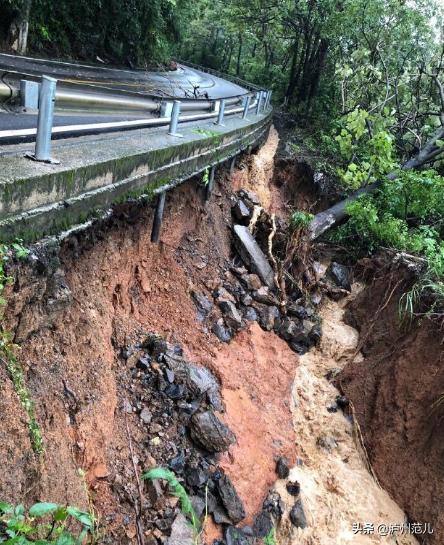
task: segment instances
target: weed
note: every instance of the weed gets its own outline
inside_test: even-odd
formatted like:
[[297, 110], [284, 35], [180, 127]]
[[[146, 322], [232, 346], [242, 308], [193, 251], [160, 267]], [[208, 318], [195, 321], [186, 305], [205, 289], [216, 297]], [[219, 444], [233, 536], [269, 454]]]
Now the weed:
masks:
[[267, 535], [264, 540], [264, 545], [276, 545], [276, 538], [275, 529], [273, 526], [270, 531]]
[[298, 228], [300, 227], [304, 228], [308, 226], [312, 220], [314, 216], [310, 213], [305, 211], [297, 210], [291, 214], [290, 219], [291, 226], [294, 228]]
[[217, 137], [221, 135], [216, 131], [208, 129], [202, 128], [196, 128], [191, 131], [198, 134], [201, 134], [208, 137]]
[[192, 526], [196, 542], [199, 536], [200, 522], [195, 512], [188, 495], [185, 489], [179, 482], [175, 474], [166, 468], [158, 467], [150, 470], [142, 475], [142, 479], [159, 480], [167, 480], [171, 494], [179, 498], [182, 512], [190, 521]]
[[207, 187], [209, 183], [209, 170], [207, 167], [203, 172], [202, 178], [202, 182], [201, 182], [204, 187]]
[[[30, 545], [34, 543], [41, 545], [83, 545], [88, 538], [88, 543], [93, 543], [94, 522], [88, 513], [71, 506], [62, 506], [56, 503], [42, 502], [34, 504], [27, 512], [22, 504], [15, 506], [0, 501], [0, 543], [7, 545]], [[70, 525], [78, 523], [78, 529], [71, 530]]]
[[96, 543], [101, 536], [99, 530], [99, 514], [95, 508], [91, 494], [91, 492], [86, 479], [86, 472], [82, 469], [78, 469], [78, 473], [82, 481], [83, 487], [88, 500], [88, 511], [92, 524], [91, 534], [92, 538], [92, 543]]

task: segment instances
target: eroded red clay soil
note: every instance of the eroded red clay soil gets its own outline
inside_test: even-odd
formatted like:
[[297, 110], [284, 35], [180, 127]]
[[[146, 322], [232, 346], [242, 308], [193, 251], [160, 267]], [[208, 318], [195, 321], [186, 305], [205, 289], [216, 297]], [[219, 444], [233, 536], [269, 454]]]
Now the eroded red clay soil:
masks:
[[223, 345], [198, 321], [190, 293], [193, 288], [205, 292], [214, 289], [225, 275], [230, 261], [230, 209], [228, 179], [221, 178], [210, 203], [205, 205], [193, 179], [168, 196], [161, 245], [149, 243], [153, 209], [127, 205], [106, 229], [74, 237], [62, 248], [61, 265], [71, 296], [67, 303], [53, 297], [53, 289], [44, 274], [33, 276], [26, 266], [17, 271], [16, 283], [9, 296], [6, 322], [21, 346], [19, 355], [35, 405], [36, 415], [44, 436], [45, 456], [38, 461], [31, 451], [24, 414], [7, 376], [1, 371], [1, 453], [0, 498], [14, 502], [53, 501], [86, 507], [88, 500], [84, 481], [78, 469], [85, 471], [94, 503], [104, 524], [119, 543], [135, 543], [134, 522], [130, 521], [122, 535], [121, 527], [123, 514], [132, 519], [131, 505], [119, 505], [118, 489], [122, 482], [134, 480], [126, 428], [127, 422], [137, 453], [137, 470], [141, 472], [155, 462], [150, 454], [149, 439], [136, 414], [125, 415], [122, 409], [126, 385], [118, 382], [123, 373], [115, 349], [139, 340], [144, 332], [155, 331], [181, 344], [192, 361], [210, 367], [222, 381], [227, 421], [238, 436], [238, 443], [222, 461], [246, 505], [249, 520], [259, 508], [268, 489], [274, 480], [275, 454], [290, 453], [293, 439], [288, 402], [296, 358], [284, 342], [271, 333], [264, 332], [256, 325], [240, 334], [231, 345]]

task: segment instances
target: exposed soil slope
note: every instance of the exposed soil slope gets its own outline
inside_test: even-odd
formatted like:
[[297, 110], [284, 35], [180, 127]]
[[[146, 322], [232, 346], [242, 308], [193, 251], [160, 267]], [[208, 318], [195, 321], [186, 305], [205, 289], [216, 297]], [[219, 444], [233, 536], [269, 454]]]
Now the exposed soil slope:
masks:
[[[297, 357], [282, 340], [256, 326], [243, 332], [229, 345], [222, 345], [199, 319], [191, 295], [193, 288], [209, 294], [229, 272], [231, 252], [230, 240], [231, 208], [229, 179], [223, 175], [218, 178], [211, 202], [205, 204], [194, 179], [168, 195], [161, 244], [150, 243], [152, 208], [134, 204], [122, 206], [119, 213], [99, 228], [71, 237], [62, 248], [56, 273], [51, 276], [27, 266], [18, 268], [15, 284], [8, 296], [7, 322], [21, 348], [19, 355], [44, 437], [45, 453], [43, 460], [37, 460], [30, 449], [25, 417], [7, 376], [2, 370], [2, 430], [0, 497], [11, 502], [53, 501], [86, 507], [88, 503], [87, 488], [110, 538], [119, 543], [135, 543], [135, 525], [131, 495], [137, 492], [126, 425], [128, 424], [136, 453], [137, 472], [160, 462], [158, 451], [150, 442], [155, 433], [146, 430], [137, 414], [127, 414], [126, 400], [135, 394], [130, 369], [123, 368], [119, 350], [139, 341], [145, 332], [155, 331], [182, 345], [189, 359], [212, 369], [222, 382], [227, 421], [238, 436], [238, 443], [222, 461], [246, 505], [247, 517], [251, 522], [274, 479], [274, 457], [283, 454], [290, 456], [294, 439], [288, 402]], [[272, 164], [266, 163], [265, 184], [273, 173]], [[162, 441], [167, 446], [174, 439], [168, 429]], [[78, 472], [85, 471], [85, 480]]]
[[404, 268], [388, 267], [383, 261], [372, 264], [366, 261], [364, 269], [368, 280], [368, 286], [351, 305], [348, 320], [360, 329], [363, 360], [348, 364], [340, 378], [340, 384], [353, 403], [357, 419], [360, 424], [371, 464], [381, 484], [407, 513], [411, 520], [423, 523], [432, 523], [435, 534], [424, 536], [424, 543], [442, 544], [444, 537], [444, 515], [442, 507], [444, 500], [444, 424], [442, 409], [433, 410], [433, 405], [444, 391], [444, 370], [443, 331], [438, 325], [426, 319], [408, 326], [401, 327], [399, 321], [399, 298], [410, 283], [408, 271]]

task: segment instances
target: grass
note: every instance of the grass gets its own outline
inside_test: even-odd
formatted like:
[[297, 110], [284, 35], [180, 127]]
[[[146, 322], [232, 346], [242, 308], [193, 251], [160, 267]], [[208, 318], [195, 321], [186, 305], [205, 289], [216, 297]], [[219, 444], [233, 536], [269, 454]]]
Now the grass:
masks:
[[142, 478], [146, 480], [164, 480], [168, 482], [170, 493], [174, 496], [178, 497], [180, 501], [181, 512], [187, 517], [191, 524], [194, 535], [195, 543], [197, 543], [199, 538], [201, 526], [199, 519], [196, 514], [192, 505], [189, 497], [185, 489], [179, 482], [177, 478], [173, 472], [165, 468], [159, 467], [150, 470], [142, 475]]
[[264, 539], [264, 545], [276, 545], [276, 539], [275, 528], [273, 527]]
[[[401, 296], [399, 303], [399, 314], [401, 321], [406, 321], [411, 322], [414, 318], [419, 316], [432, 318], [440, 320], [444, 319], [444, 282], [433, 278], [426, 274], [419, 281], [414, 284], [412, 288]], [[421, 312], [420, 307], [425, 298], [432, 300], [431, 304], [427, 306], [427, 310]]]

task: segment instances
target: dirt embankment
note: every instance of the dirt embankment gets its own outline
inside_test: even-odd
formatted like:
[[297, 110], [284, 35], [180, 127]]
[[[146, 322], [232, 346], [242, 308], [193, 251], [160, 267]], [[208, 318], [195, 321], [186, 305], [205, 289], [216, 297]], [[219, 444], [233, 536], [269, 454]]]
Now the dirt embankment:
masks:
[[349, 364], [340, 377], [340, 383], [346, 395], [351, 399], [363, 436], [371, 464], [381, 484], [405, 511], [411, 521], [433, 524], [434, 533], [417, 537], [425, 543], [442, 544], [444, 532], [444, 516], [442, 507], [444, 500], [444, 407], [435, 405], [444, 391], [444, 369], [443, 332], [439, 325], [427, 319], [401, 325], [399, 318], [399, 300], [402, 294], [411, 284], [410, 275], [404, 267], [388, 266], [384, 261], [368, 262], [362, 267], [367, 286], [350, 306], [347, 320], [359, 330], [362, 359]]
[[[127, 429], [132, 437], [138, 472], [165, 461], [157, 456], [160, 447], [150, 442], [154, 436], [173, 451], [174, 438], [165, 426], [166, 414], [155, 415], [148, 430], [136, 412], [128, 414], [125, 400], [135, 398], [134, 370], [126, 369], [121, 356], [122, 347], [136, 344], [148, 332], [156, 332], [182, 345], [189, 360], [212, 369], [221, 382], [226, 421], [237, 435], [237, 444], [219, 461], [235, 484], [246, 507], [247, 521], [252, 521], [275, 478], [275, 456], [286, 455], [291, 459], [294, 437], [288, 400], [298, 356], [273, 333], [262, 331], [256, 324], [241, 333], [228, 345], [222, 344], [199, 319], [191, 295], [193, 289], [209, 295], [228, 276], [231, 263], [231, 184], [226, 172], [220, 172], [211, 201], [206, 205], [194, 179], [168, 195], [161, 244], [150, 243], [153, 209], [133, 203], [123, 206], [105, 225], [72, 237], [63, 244], [60, 254], [17, 268], [14, 286], [8, 294], [7, 325], [20, 346], [19, 357], [35, 407], [36, 416], [43, 433], [45, 452], [42, 460], [37, 460], [32, 452], [24, 413], [4, 369], [0, 367], [2, 394], [0, 402], [2, 414], [0, 461], [3, 469], [0, 479], [0, 499], [16, 503], [44, 500], [86, 507], [91, 500], [112, 543], [135, 543], [135, 524], [131, 494], [137, 494]], [[266, 165], [258, 169], [267, 185], [273, 173], [273, 155], [266, 151], [275, 144], [265, 145], [266, 157], [259, 152], [255, 157]], [[126, 496], [120, 490], [129, 483]], [[157, 528], [153, 536], [162, 539]]]

